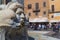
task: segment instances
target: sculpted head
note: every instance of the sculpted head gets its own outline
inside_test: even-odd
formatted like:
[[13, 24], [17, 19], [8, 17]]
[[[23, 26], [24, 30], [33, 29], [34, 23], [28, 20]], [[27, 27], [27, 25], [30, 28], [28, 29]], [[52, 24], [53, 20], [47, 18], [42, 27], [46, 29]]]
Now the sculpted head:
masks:
[[17, 18], [21, 18], [20, 19], [19, 21], [21, 21], [19, 22], [24, 21], [25, 15], [24, 14], [24, 10], [20, 8], [18, 8], [16, 12], [17, 16]]
[[13, 25], [13, 19], [16, 18], [16, 14], [11, 10], [4, 10], [0, 11], [0, 26], [11, 26], [12, 23]]
[[[15, 26], [13, 27], [19, 26], [21, 21], [24, 21], [24, 14], [23, 7], [20, 3], [16, 2], [11, 2], [9, 3], [8, 3], [5, 9], [5, 10], [0, 11], [0, 26]], [[1, 15], [2, 15], [2, 16], [1, 17]]]
[[22, 12], [21, 15], [17, 14], [11, 10], [7, 9], [0, 11], [0, 26], [9, 26], [15, 28], [16, 26], [20, 26], [20, 21], [22, 21], [20, 20], [25, 21], [23, 20], [24, 16]]

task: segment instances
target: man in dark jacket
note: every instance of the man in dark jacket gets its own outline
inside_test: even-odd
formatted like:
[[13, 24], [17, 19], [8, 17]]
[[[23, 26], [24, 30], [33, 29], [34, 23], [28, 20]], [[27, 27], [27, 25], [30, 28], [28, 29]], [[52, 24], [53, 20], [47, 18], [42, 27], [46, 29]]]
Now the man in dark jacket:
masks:
[[53, 31], [57, 33], [59, 32], [59, 28], [58, 25], [53, 25]]

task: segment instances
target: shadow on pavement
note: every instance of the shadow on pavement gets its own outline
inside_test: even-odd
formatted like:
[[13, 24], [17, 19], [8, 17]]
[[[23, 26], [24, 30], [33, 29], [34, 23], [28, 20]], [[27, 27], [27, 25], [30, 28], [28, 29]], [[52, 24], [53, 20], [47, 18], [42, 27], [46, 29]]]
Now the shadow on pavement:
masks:
[[56, 38], [60, 39], [60, 32], [58, 33], [52, 32], [47, 33], [49, 34], [45, 34], [45, 35]]

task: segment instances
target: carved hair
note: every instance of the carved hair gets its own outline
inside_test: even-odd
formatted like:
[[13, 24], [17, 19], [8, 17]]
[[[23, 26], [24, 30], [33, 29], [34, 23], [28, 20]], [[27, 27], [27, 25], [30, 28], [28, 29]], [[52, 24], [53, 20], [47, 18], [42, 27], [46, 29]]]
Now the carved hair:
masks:
[[15, 6], [20, 5], [19, 7], [23, 9], [23, 5], [17, 2], [9, 2], [6, 7], [7, 8], [9, 8], [10, 5], [14, 6], [11, 4], [15, 4], [17, 5]]

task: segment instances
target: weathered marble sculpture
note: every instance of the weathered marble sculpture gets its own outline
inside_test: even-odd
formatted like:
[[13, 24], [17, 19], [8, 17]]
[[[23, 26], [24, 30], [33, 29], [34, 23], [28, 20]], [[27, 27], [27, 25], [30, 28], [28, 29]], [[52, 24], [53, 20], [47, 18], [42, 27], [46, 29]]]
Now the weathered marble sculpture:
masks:
[[[25, 23], [24, 20], [25, 20], [24, 11], [23, 11], [23, 5], [21, 5], [20, 3], [17, 2], [11, 2], [7, 4], [6, 8], [3, 10], [0, 11], [0, 27], [2, 32], [4, 32], [4, 34], [6, 34], [6, 40], [10, 39], [9, 40], [17, 40], [17, 38], [16, 35], [21, 35], [18, 37], [19, 40], [25, 40], [23, 38], [21, 38], [22, 36], [23, 35], [26, 34], [25, 25], [24, 25]], [[3, 38], [5, 35], [3, 35], [2, 39], [0, 39], [0, 40], [5, 40], [5, 38]], [[22, 34], [23, 32], [24, 34]], [[2, 30], [3, 30], [3, 31]], [[24, 30], [25, 30], [25, 31]], [[16, 39], [15, 39], [16, 38]], [[20, 38], [20, 39], [19, 39]]]
[[[0, 11], [0, 26], [3, 26], [1, 25], [5, 26], [6, 25], [11, 26], [10, 23], [11, 25], [11, 21], [12, 23], [15, 18], [17, 18], [16, 14], [17, 16], [16, 11], [18, 8], [22, 8], [22, 7], [18, 2], [14, 3], [10, 2], [13, 3], [9, 5], [8, 3], [5, 9]], [[12, 16], [13, 16], [13, 17], [12, 18]], [[4, 20], [3, 21], [3, 19], [4, 19]], [[17, 20], [18, 19], [16, 19], [16, 20]], [[16, 22], [16, 21], [15, 20], [15, 22]]]
[[0, 10], [1, 10], [5, 9], [6, 5], [5, 4], [1, 4], [0, 6]]

